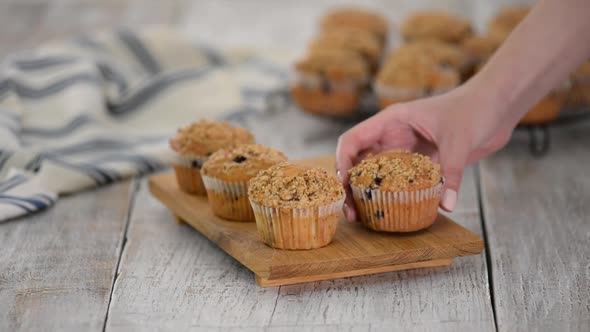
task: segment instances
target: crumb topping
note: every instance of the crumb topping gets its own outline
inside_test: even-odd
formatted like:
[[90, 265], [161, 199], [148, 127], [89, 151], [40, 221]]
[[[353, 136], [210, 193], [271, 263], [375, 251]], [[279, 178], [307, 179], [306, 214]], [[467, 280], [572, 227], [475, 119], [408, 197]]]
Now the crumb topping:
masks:
[[452, 43], [456, 43], [473, 33], [472, 27], [469, 21], [442, 11], [425, 10], [417, 12], [406, 20], [402, 25], [402, 34], [406, 40], [413, 40], [434, 39]]
[[461, 72], [466, 68], [467, 62], [467, 58], [462, 49], [454, 45], [436, 40], [420, 40], [406, 45], [399, 48], [394, 52], [392, 56], [400, 56], [400, 54], [407, 53], [407, 56], [413, 57], [411, 56], [423, 55], [429, 57], [437, 64], [444, 67], [450, 67]]
[[326, 29], [340, 27], [354, 27], [366, 30], [382, 38], [384, 38], [387, 33], [388, 25], [387, 19], [380, 14], [358, 8], [339, 8], [341, 9], [334, 10], [326, 14], [323, 18], [321, 24], [323, 29]]
[[208, 156], [220, 149], [225, 148], [230, 148], [241, 144], [250, 143], [254, 143], [254, 137], [249, 131], [243, 128], [235, 127], [223, 122], [214, 122], [205, 120], [201, 120], [188, 126], [179, 129], [175, 137], [170, 140], [170, 145], [173, 150], [183, 155], [189, 155]]
[[342, 186], [335, 176], [331, 175], [325, 170], [321, 168], [310, 168], [305, 166], [287, 163], [281, 163], [258, 173], [256, 177], [250, 180], [248, 194], [250, 199], [256, 203], [266, 206], [274, 207], [297, 208], [314, 207], [327, 205], [338, 201], [344, 197], [344, 191]]
[[329, 79], [337, 80], [348, 79], [364, 79], [368, 76], [369, 70], [366, 61], [357, 53], [351, 50], [339, 49], [327, 49], [312, 49], [310, 53], [301, 61], [296, 64], [296, 68], [299, 72], [323, 76]]
[[478, 61], [483, 61], [491, 56], [497, 49], [501, 43], [498, 39], [491, 36], [474, 36], [466, 39], [462, 42], [461, 46], [464, 52], [470, 57]]
[[499, 28], [504, 29], [511, 31], [526, 17], [530, 10], [530, 6], [509, 6], [501, 10], [490, 22], [488, 28], [491, 30]]
[[378, 60], [381, 54], [382, 48], [376, 36], [365, 31], [352, 28], [342, 28], [340, 29], [332, 29], [321, 32], [319, 36], [311, 43], [310, 48], [311, 50], [318, 49], [328, 49], [332, 48], [337, 49], [347, 49], [356, 52], [369, 62], [374, 62]]
[[201, 170], [202, 174], [219, 178], [224, 178], [228, 180], [234, 179], [247, 180], [257, 175], [259, 171], [266, 169], [278, 163], [286, 161], [287, 157], [281, 152], [269, 147], [259, 144], [245, 144], [229, 149], [222, 149], [212, 154], [204, 164]]
[[349, 171], [351, 184], [366, 189], [378, 189], [386, 191], [407, 191], [424, 189], [432, 187], [438, 184], [441, 180], [440, 165], [431, 161], [429, 157], [416, 153], [412, 153], [405, 151], [388, 151], [370, 157], [362, 161]]
[[377, 82], [386, 87], [406, 89], [419, 89], [428, 93], [443, 89], [449, 89], [459, 85], [459, 76], [458, 72], [451, 68], [444, 68], [439, 65], [432, 59], [429, 56], [416, 54], [414, 57], [407, 54], [400, 54], [399, 56], [390, 58], [378, 73]]

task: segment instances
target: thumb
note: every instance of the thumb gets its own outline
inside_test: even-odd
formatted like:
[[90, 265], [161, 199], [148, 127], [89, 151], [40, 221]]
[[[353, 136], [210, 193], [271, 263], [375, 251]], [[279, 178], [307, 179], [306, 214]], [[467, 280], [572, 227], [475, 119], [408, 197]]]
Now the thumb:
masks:
[[441, 169], [444, 179], [443, 193], [440, 206], [447, 212], [451, 212], [455, 209], [457, 202], [459, 190], [463, 175], [467, 157], [460, 153], [457, 152], [459, 151], [454, 149], [449, 151], [440, 150]]

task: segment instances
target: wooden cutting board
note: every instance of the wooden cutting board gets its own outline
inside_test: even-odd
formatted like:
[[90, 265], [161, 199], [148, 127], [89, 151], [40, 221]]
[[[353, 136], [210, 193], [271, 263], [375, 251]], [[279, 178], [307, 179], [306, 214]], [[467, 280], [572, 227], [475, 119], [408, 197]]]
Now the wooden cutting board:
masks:
[[[179, 222], [189, 224], [256, 274], [256, 282], [263, 287], [291, 284], [393, 271], [426, 267], [449, 266], [454, 258], [482, 253], [484, 243], [480, 237], [440, 214], [434, 225], [425, 230], [409, 234], [378, 233], [367, 229], [358, 223], [348, 223], [342, 218], [333, 242], [324, 248], [304, 251], [295, 251], [271, 249], [258, 238], [255, 222], [234, 222], [221, 219], [215, 216], [208, 206], [206, 197], [195, 196], [184, 193], [179, 189], [173, 173], [152, 176], [149, 180], [150, 192], [176, 215]], [[334, 158], [330, 156], [301, 161], [301, 163], [326, 169], [334, 173]]]

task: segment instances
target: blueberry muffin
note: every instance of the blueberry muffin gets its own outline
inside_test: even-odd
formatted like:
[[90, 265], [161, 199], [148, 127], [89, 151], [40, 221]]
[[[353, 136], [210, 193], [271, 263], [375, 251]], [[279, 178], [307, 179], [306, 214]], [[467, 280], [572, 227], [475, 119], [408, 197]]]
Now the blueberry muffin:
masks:
[[503, 8], [489, 23], [488, 26], [488, 35], [492, 36], [497, 39], [504, 40], [512, 31], [526, 16], [530, 12], [530, 7], [526, 6], [511, 6]]
[[374, 89], [378, 99], [379, 105], [382, 109], [392, 104], [410, 101], [442, 93], [447, 91], [457, 86], [460, 82], [460, 76], [454, 69], [438, 65], [433, 59], [426, 55], [418, 56], [401, 55], [390, 57], [386, 63], [381, 69], [374, 83]]
[[214, 213], [221, 218], [237, 221], [254, 221], [254, 215], [247, 196], [248, 181], [261, 171], [281, 162], [285, 162], [287, 158], [283, 153], [260, 144], [244, 144], [233, 148], [220, 150], [214, 153], [204, 164], [201, 170], [202, 177], [207, 193], [209, 203]]
[[234, 127], [226, 123], [202, 120], [187, 126], [179, 129], [174, 138], [170, 139], [170, 146], [172, 150], [176, 152], [177, 156], [176, 160], [173, 164], [178, 184], [181, 189], [188, 193], [200, 195], [205, 195], [206, 191], [200, 173], [200, 169], [209, 156], [218, 150], [224, 148], [230, 148], [241, 144], [254, 142], [254, 138], [252, 134], [243, 128]]
[[376, 70], [380, 63], [383, 49], [376, 36], [364, 30], [353, 28], [344, 28], [322, 31], [312, 42], [309, 48], [312, 54], [315, 50], [338, 49], [349, 50], [358, 53], [367, 62], [372, 73]]
[[327, 30], [336, 29], [344, 27], [349, 27], [361, 29], [369, 32], [375, 35], [383, 46], [387, 38], [388, 26], [387, 19], [380, 14], [359, 8], [339, 8], [328, 13], [322, 18], [321, 23], [322, 29]]
[[476, 71], [480, 69], [500, 46], [503, 41], [488, 35], [482, 36], [473, 36], [466, 39], [462, 42], [461, 47], [468, 60], [471, 68], [472, 74]]
[[334, 237], [340, 217], [342, 205], [344, 200], [344, 189], [336, 177], [327, 173], [324, 169], [285, 163], [281, 163], [261, 172], [249, 182], [248, 195], [254, 212], [258, 232], [262, 240], [268, 245], [274, 248], [295, 250], [300, 249], [313, 249], [328, 245]]
[[469, 21], [462, 18], [445, 12], [433, 10], [424, 10], [415, 13], [409, 17], [402, 23], [401, 32], [405, 40], [409, 42], [419, 40], [438, 40], [444, 42], [458, 44], [464, 39], [472, 35], [473, 33], [472, 27]]
[[353, 114], [358, 110], [362, 95], [368, 85], [370, 72], [369, 65], [357, 52], [343, 49], [319, 48], [313, 50], [302, 60], [295, 64], [296, 78], [291, 87], [291, 95], [294, 101], [305, 111], [316, 114], [335, 116], [348, 116]]
[[395, 51], [392, 56], [397, 57], [404, 53], [408, 54], [405, 56], [426, 56], [432, 59], [438, 66], [451, 68], [462, 74], [469, 69], [469, 60], [465, 52], [458, 46], [436, 40], [421, 40], [402, 46]]
[[432, 225], [436, 219], [442, 191], [443, 183], [439, 165], [431, 161], [427, 156], [403, 151], [388, 151], [368, 158], [362, 161], [350, 170], [350, 183], [356, 208], [360, 217], [360, 221], [367, 227], [375, 231], [394, 232], [410, 232], [424, 229]]

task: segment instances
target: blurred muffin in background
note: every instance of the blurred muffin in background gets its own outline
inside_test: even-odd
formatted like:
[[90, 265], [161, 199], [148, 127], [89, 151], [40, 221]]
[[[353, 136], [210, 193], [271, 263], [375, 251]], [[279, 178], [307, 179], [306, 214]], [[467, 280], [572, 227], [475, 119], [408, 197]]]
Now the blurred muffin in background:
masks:
[[407, 56], [425, 56], [431, 58], [438, 66], [451, 68], [462, 74], [466, 72], [469, 68], [469, 60], [468, 58], [461, 48], [455, 45], [439, 41], [440, 40], [419, 40], [396, 49], [392, 56], [397, 57], [407, 52]]
[[551, 92], [529, 111], [519, 122], [522, 125], [541, 125], [549, 123], [557, 119], [565, 105], [567, 98], [567, 87], [560, 87]]
[[309, 52], [304, 59], [296, 63], [295, 68], [297, 77], [291, 87], [291, 94], [294, 101], [305, 111], [316, 114], [336, 116], [346, 116], [355, 113], [359, 107], [362, 94], [368, 85], [370, 72], [369, 66], [363, 57], [356, 52], [350, 50], [318, 47]]
[[571, 76], [571, 89], [568, 93], [567, 100], [568, 104], [573, 106], [590, 105], [590, 61], [588, 61], [580, 66]]
[[530, 10], [530, 6], [510, 6], [504, 8], [489, 22], [488, 27], [488, 35], [492, 36], [502, 41], [505, 40], [512, 31], [526, 16]]
[[431, 57], [423, 55], [413, 55], [402, 53], [389, 57], [385, 64], [381, 69], [374, 83], [374, 89], [378, 100], [379, 106], [382, 109], [392, 104], [409, 101], [445, 92], [457, 86], [460, 82], [460, 78], [458, 72], [454, 69], [442, 66], [436, 63]]
[[482, 67], [485, 63], [499, 47], [503, 42], [487, 34], [486, 36], [474, 36], [466, 38], [462, 43], [461, 47], [466, 57], [469, 64], [468, 67], [470, 68], [466, 75], [464, 73], [464, 80], [466, 80]]
[[387, 39], [388, 27], [388, 22], [386, 18], [378, 13], [373, 12], [365, 9], [350, 7], [343, 8], [335, 9], [325, 14], [321, 21], [321, 26], [323, 30], [329, 30], [341, 28], [356, 28], [371, 32], [373, 34], [377, 37], [382, 46], [384, 45]]
[[401, 29], [402, 35], [406, 41], [410, 42], [420, 40], [437, 40], [449, 43], [459, 44], [464, 39], [472, 35], [473, 33], [472, 27], [469, 21], [457, 16], [445, 12], [434, 10], [424, 10], [415, 13], [407, 18], [402, 24]]
[[315, 50], [336, 49], [340, 49], [353, 51], [359, 54], [362, 58], [366, 60], [372, 72], [376, 71], [380, 63], [383, 51], [383, 47], [377, 37], [368, 31], [356, 28], [344, 27], [337, 29], [331, 29], [322, 31], [310, 44], [309, 49], [312, 54]]

